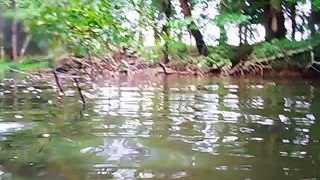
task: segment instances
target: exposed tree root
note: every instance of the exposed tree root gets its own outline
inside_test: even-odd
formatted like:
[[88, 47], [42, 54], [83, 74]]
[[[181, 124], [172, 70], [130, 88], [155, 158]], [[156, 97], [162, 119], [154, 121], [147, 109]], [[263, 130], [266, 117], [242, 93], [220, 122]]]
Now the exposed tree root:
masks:
[[235, 66], [229, 70], [226, 70], [222, 72], [222, 75], [225, 76], [235, 76], [239, 75], [243, 76], [248, 75], [253, 75], [258, 74], [262, 76], [268, 71], [268, 72], [273, 70], [270, 64], [272, 62], [265, 62], [263, 63], [259, 62], [259, 60], [252, 59], [252, 60], [244, 62], [243, 61], [239, 63]]
[[248, 60], [244, 61], [241, 61], [229, 70], [225, 70], [221, 72], [221, 75], [226, 76], [233, 76], [242, 75], [240, 76], [258, 74], [262, 76], [266, 73], [265, 72], [273, 71], [271, 64], [277, 59], [285, 58], [286, 59], [292, 58], [295, 55], [303, 53], [307, 53], [310, 52], [310, 57], [311, 61], [307, 67], [305, 68], [308, 69], [312, 69], [319, 73], [320, 73], [320, 70], [313, 66], [318, 64], [319, 66], [320, 62], [318, 62], [314, 61], [313, 46], [307, 46], [309, 47], [299, 48], [301, 49], [292, 50], [285, 52], [284, 51], [274, 56], [258, 59], [252, 57]]
[[172, 74], [181, 75], [193, 75], [191, 76], [198, 75], [203, 76], [203, 73], [202, 75], [200, 71], [200, 73], [195, 71], [188, 70], [182, 71], [174, 70], [165, 66], [163, 63], [158, 63], [163, 70], [164, 74], [169, 75], [174, 75]]
[[147, 65], [142, 63], [138, 58], [138, 57], [133, 54], [129, 54], [126, 50], [123, 51], [118, 51], [114, 52], [112, 56], [108, 56], [101, 58], [89, 56], [89, 57], [79, 59], [79, 58], [72, 57], [61, 61], [61, 65], [56, 69], [57, 72], [74, 76], [78, 76], [82, 78], [94, 80], [106, 78], [104, 77], [109, 76], [115, 76], [123, 73], [130, 77], [135, 71], [143, 69], [147, 67]]

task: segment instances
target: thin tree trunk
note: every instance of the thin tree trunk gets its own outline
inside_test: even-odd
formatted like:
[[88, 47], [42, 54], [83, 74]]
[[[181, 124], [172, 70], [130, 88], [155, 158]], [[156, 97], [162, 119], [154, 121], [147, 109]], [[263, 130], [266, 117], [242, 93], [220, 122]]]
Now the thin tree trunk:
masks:
[[[3, 32], [2, 24], [0, 24], [0, 60], [3, 60], [5, 57], [4, 47]], [[0, 20], [1, 22], [1, 18]]]
[[[240, 47], [243, 43], [243, 39], [242, 37], [243, 33], [242, 35], [242, 29], [244, 25], [241, 23], [239, 25], [239, 45]], [[244, 9], [244, 5], [243, 5], [242, 1], [239, 1], [240, 7], [240, 9]]]
[[309, 21], [309, 26], [311, 33], [312, 36], [315, 36], [317, 33], [315, 27], [316, 23], [317, 24], [316, 20], [318, 15], [319, 16], [320, 15], [319, 11], [316, 9], [315, 5], [311, 2], [312, 4], [311, 9], [311, 13]]
[[296, 17], [296, 3], [290, 3], [289, 1], [288, 7], [289, 5], [290, 14], [291, 26], [292, 30], [291, 35], [292, 40], [295, 40], [296, 28], [297, 24], [295, 19]]
[[224, 25], [219, 27], [220, 31], [220, 36], [218, 42], [219, 40], [219, 45], [226, 45], [228, 40], [227, 35], [227, 31], [225, 29]]
[[243, 27], [245, 28], [244, 33], [244, 44], [248, 44], [248, 26], [246, 25]]
[[[12, 54], [12, 58], [14, 62], [17, 62], [18, 61], [18, 57], [17, 42], [17, 28], [18, 22], [16, 18], [14, 18], [12, 22], [11, 29], [11, 38]], [[16, 4], [15, 0], [11, 0], [12, 9], [15, 10], [16, 8]]]
[[[166, 39], [165, 42], [163, 50], [163, 57], [164, 55], [163, 59], [165, 64], [168, 64], [170, 61], [168, 52], [169, 50], [168, 42]], [[165, 25], [164, 24], [162, 29], [165, 35], [166, 36], [170, 37], [168, 36], [170, 36], [169, 30], [169, 27]]]
[[[195, 39], [197, 48], [200, 54], [206, 56], [208, 55], [208, 49], [203, 39], [203, 36], [200, 31], [197, 27], [194, 21], [193, 21], [189, 24], [188, 28]], [[189, 18], [192, 16], [191, 13], [190, 7], [188, 3], [188, 0], [179, 0], [181, 8], [182, 8], [182, 13], [183, 13], [185, 18]]]
[[28, 34], [20, 50], [20, 57], [23, 57], [24, 56], [27, 49], [32, 38], [32, 35], [29, 34], [29, 36]]
[[1, 31], [0, 38], [0, 60], [3, 60], [5, 57], [5, 53], [3, 43], [3, 35]]
[[[218, 41], [219, 45], [226, 45], [228, 40], [227, 33], [225, 29], [224, 24], [219, 24], [218, 26], [220, 30], [219, 37]], [[220, 13], [219, 11], [220, 15], [226, 14], [225, 13], [226, 5], [224, 1], [220, 1]]]
[[[143, 21], [144, 15], [142, 11], [143, 8], [145, 8], [145, 0], [144, 2], [143, 0], [139, 2], [139, 4], [140, 10], [138, 11], [139, 15], [139, 24], [143, 24]], [[145, 39], [143, 32], [143, 30], [142, 26], [141, 26], [138, 31], [138, 39], [139, 45], [143, 46]]]
[[182, 42], [183, 36], [183, 32], [181, 30], [177, 35], [178, 41]]
[[145, 41], [144, 35], [142, 31], [142, 29], [140, 29], [138, 33], [138, 39], [139, 45], [143, 46], [144, 45], [144, 41]]
[[[161, 40], [160, 37], [160, 33], [157, 27], [158, 27], [156, 23], [154, 24], [153, 25], [154, 37], [156, 45], [157, 44], [159, 44]], [[159, 13], [157, 17], [154, 18], [156, 18], [156, 22], [160, 21], [160, 17], [161, 17]]]
[[309, 22], [309, 26], [311, 33], [312, 36], [316, 35], [315, 24], [314, 19], [314, 15], [315, 13], [312, 9], [310, 18]]
[[243, 43], [243, 40], [242, 35], [243, 35], [242, 31], [243, 25], [241, 24], [240, 23], [238, 28], [239, 28], [238, 34], [239, 32], [239, 45], [240, 47]]
[[154, 35], [155, 42], [156, 44], [160, 42], [160, 37], [158, 29], [155, 27], [153, 27]]
[[[4, 25], [3, 20], [1, 14], [0, 15], [0, 60], [3, 60], [5, 58], [4, 45]], [[1, 12], [3, 10], [1, 9], [0, 9]]]
[[17, 62], [18, 61], [17, 44], [17, 20], [13, 20], [11, 28], [12, 32], [11, 44], [12, 46], [12, 58], [14, 62]]
[[244, 24], [240, 24], [242, 25], [239, 25], [239, 42], [240, 40], [239, 45], [240, 46], [244, 44], [248, 44], [248, 40], [247, 42], [248, 36], [248, 25]]
[[271, 0], [270, 2], [266, 3], [266, 4], [263, 9], [264, 9], [264, 14], [263, 12], [264, 20], [264, 25], [266, 33], [266, 40], [269, 41], [273, 39], [273, 38], [282, 39], [280, 38], [285, 38], [286, 33], [286, 29], [284, 24], [285, 20], [284, 15], [282, 11], [281, 1], [280, 0], [278, 1]]
[[[165, 41], [163, 52], [163, 57], [165, 65], [166, 64], [170, 62], [169, 57], [169, 52], [168, 54], [169, 47], [168, 42], [169, 44], [168, 40], [170, 36], [170, 30], [169, 28], [165, 23], [162, 28], [162, 30], [164, 33], [166, 37], [165, 38], [164, 37]], [[169, 20], [171, 16], [172, 12], [172, 9], [171, 0], [163, 0], [162, 6], [162, 10], [163, 10], [165, 14], [166, 20]]]

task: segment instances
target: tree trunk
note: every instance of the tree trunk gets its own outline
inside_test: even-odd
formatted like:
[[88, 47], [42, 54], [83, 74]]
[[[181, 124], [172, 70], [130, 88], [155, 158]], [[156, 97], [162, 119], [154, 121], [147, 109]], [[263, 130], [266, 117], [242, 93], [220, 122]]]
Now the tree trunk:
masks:
[[[145, 14], [144, 16], [142, 9], [146, 8], [145, 3], [145, 1], [141, 0], [143, 1], [139, 1], [139, 5], [138, 5], [140, 10], [138, 11], [139, 17], [139, 24], [143, 24]], [[143, 32], [143, 27], [141, 27], [143, 26], [139, 27], [138, 34], [138, 42], [140, 46], [143, 46], [144, 44], [145, 38]]]
[[160, 21], [161, 19], [161, 17], [159, 13], [157, 17], [154, 17], [155, 20], [156, 18], [156, 20], [152, 27], [154, 32], [154, 36], [155, 42], [156, 45], [160, 44], [161, 40], [160, 35], [161, 32], [158, 32], [161, 30], [159, 30], [156, 22]]
[[221, 45], [226, 45], [228, 40], [227, 33], [227, 31], [226, 31], [224, 26], [219, 26], [220, 31], [220, 35], [218, 41], [220, 46]]
[[0, 60], [3, 60], [5, 55], [4, 50], [4, 38], [3, 40], [4, 35], [4, 31], [3, 27], [4, 25], [3, 20], [1, 16], [1, 13], [0, 15]]
[[[17, 62], [18, 61], [18, 57], [17, 42], [17, 28], [18, 22], [16, 18], [14, 18], [12, 22], [11, 29], [11, 38], [12, 54], [12, 58], [14, 62]], [[16, 4], [15, 0], [11, 0], [12, 9], [15, 10], [16, 8]]]
[[[238, 26], [239, 30], [239, 46], [240, 46], [244, 43], [243, 40], [243, 35], [242, 30], [245, 25], [243, 23], [239, 23], [239, 28]], [[244, 6], [244, 5], [243, 1], [239, 1], [240, 7], [240, 9], [245, 9]]]
[[313, 8], [312, 8], [309, 22], [309, 26], [311, 33], [312, 36], [316, 35], [315, 24], [314, 15], [315, 17], [315, 12]]
[[313, 36], [317, 34], [317, 32], [315, 26], [318, 25], [319, 25], [320, 21], [320, 12], [319, 7], [316, 7], [312, 2], [311, 13], [309, 21], [309, 27], [311, 31], [311, 35]]
[[5, 57], [5, 53], [3, 43], [3, 34], [4, 33], [0, 32], [0, 60], [3, 60]]
[[[247, 40], [248, 38], [248, 23], [240, 23], [239, 26], [239, 42], [240, 40], [239, 46], [246, 44], [248, 44]], [[247, 14], [247, 12], [246, 12], [248, 8], [246, 4], [245, 5], [245, 1], [241, 0], [237, 0], [237, 2], [236, 3], [240, 5], [239, 9], [241, 14]], [[220, 10], [223, 14], [224, 13], [226, 6], [225, 8], [225, 4], [220, 4]], [[226, 42], [227, 40], [227, 35], [225, 35], [226, 37]]]
[[[192, 22], [188, 25], [188, 28], [191, 33], [195, 39], [197, 48], [200, 54], [206, 56], [208, 55], [208, 49], [203, 39], [203, 36], [200, 31], [197, 27], [194, 21], [190, 21]], [[190, 7], [188, 3], [188, 0], [179, 0], [181, 8], [182, 8], [182, 12], [185, 18], [191, 18], [191, 12]]]
[[296, 18], [296, 3], [290, 3], [289, 1], [288, 7], [289, 5], [290, 15], [290, 19], [292, 24], [291, 25], [292, 30], [291, 35], [292, 40], [295, 40], [296, 27], [297, 25], [295, 18]]
[[157, 45], [160, 41], [160, 37], [158, 29], [155, 27], [153, 27], [154, 35], [155, 42]]
[[[170, 36], [170, 30], [168, 25], [164, 24], [162, 28], [162, 30], [166, 37], [165, 38], [164, 37], [165, 41], [163, 52], [164, 57], [163, 57], [165, 65], [166, 64], [170, 62], [169, 57], [169, 52], [168, 54], [169, 47], [168, 42], [169, 44], [168, 40]], [[169, 20], [171, 16], [172, 12], [171, 0], [163, 0], [162, 5], [162, 9], [165, 14], [166, 20]]]
[[[219, 37], [218, 41], [219, 45], [226, 45], [228, 40], [227, 33], [224, 26], [226, 24], [218, 24], [218, 26], [220, 30]], [[224, 1], [220, 1], [220, 12], [219, 10], [220, 15], [224, 16], [223, 15], [226, 13], [226, 5]]]
[[240, 23], [238, 27], [239, 31], [238, 30], [239, 38], [239, 45], [240, 47], [243, 43], [243, 40], [242, 35], [243, 35], [242, 31], [243, 25], [241, 24]]
[[263, 12], [264, 20], [264, 25], [266, 33], [266, 35], [265, 39], [268, 41], [272, 40], [273, 38], [282, 39], [280, 38], [285, 38], [286, 33], [286, 29], [284, 24], [285, 20], [284, 15], [282, 11], [281, 0], [272, 0], [264, 6], [264, 14]]
[[27, 35], [23, 44], [20, 50], [20, 57], [23, 57], [24, 56], [27, 49], [29, 45], [32, 38], [32, 35], [30, 34], [28, 35]]
[[[170, 62], [169, 58], [168, 49], [169, 51], [168, 42], [166, 39], [165, 42], [163, 50], [163, 57], [164, 55], [163, 59], [165, 64], [168, 64]], [[162, 29], [166, 37], [167, 35], [169, 38], [169, 27], [165, 25], [164, 24]]]
[[245, 25], [244, 27], [245, 29], [244, 32], [245, 30], [244, 35], [244, 44], [248, 44], [248, 25]]

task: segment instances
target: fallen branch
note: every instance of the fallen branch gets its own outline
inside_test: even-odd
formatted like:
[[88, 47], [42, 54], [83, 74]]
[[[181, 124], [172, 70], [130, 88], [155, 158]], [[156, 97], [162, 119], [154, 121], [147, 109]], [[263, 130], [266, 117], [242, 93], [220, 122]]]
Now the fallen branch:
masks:
[[165, 65], [163, 63], [159, 62], [158, 64], [161, 66], [165, 74], [169, 74], [166, 69]]
[[265, 58], [258, 59], [256, 60], [262, 62], [274, 60], [276, 59], [283, 58], [295, 55], [296, 54], [303, 53], [307, 51], [312, 51], [313, 49], [313, 47], [311, 46], [307, 46], [309, 47], [306, 47], [294, 50], [287, 51], [286, 53], [283, 52], [274, 56], [269, 57]]
[[[309, 47], [299, 48], [301, 49], [292, 50], [285, 52], [284, 51], [277, 55], [265, 58], [257, 59], [253, 57], [255, 59], [245, 61], [241, 61], [228, 71], [222, 73], [226, 73], [229, 75], [234, 75], [238, 73], [239, 73], [242, 75], [244, 75], [244, 70], [246, 70], [246, 69], [250, 72], [251, 69], [248, 69], [249, 66], [253, 68], [251, 72], [254, 73], [258, 73], [258, 71], [260, 75], [263, 75], [265, 69], [272, 70], [272, 67], [269, 65], [271, 61], [281, 58], [287, 58], [291, 57], [296, 54], [303, 53], [309, 51], [311, 51], [312, 53], [313, 47], [311, 46], [307, 46]], [[312, 62], [309, 67], [316, 63], [312, 61]], [[262, 64], [265, 63], [266, 63], [266, 65]], [[312, 56], [311, 54], [311, 58], [313, 58]]]
[[64, 96], [65, 94], [60, 83], [59, 78], [55, 70], [53, 68], [52, 72], [54, 76], [55, 80], [56, 83], [60, 93], [62, 93]]
[[320, 74], [320, 70], [319, 70], [313, 66], [309, 67], [311, 68], [316, 71], [316, 72]]
[[82, 93], [82, 90], [80, 86], [77, 78], [73, 78], [74, 82], [75, 82], [80, 96], [83, 104], [86, 104], [86, 101]]
[[13, 68], [9, 68], [10, 72], [11, 71], [25, 75], [35, 78], [36, 76], [32, 74], [31, 74], [21, 71], [18, 70]]

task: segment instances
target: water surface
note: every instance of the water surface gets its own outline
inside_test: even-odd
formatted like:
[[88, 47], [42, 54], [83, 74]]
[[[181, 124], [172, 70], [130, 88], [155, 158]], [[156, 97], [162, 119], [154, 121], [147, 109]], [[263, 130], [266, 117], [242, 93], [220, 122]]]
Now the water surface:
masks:
[[66, 96], [60, 99], [50, 83], [16, 83], [11, 79], [3, 80], [0, 86], [0, 179], [154, 179], [303, 179], [320, 178], [320, 126], [319, 122], [320, 112], [320, 82], [308, 80], [295, 80], [211, 78], [159, 77], [142, 81], [124, 80], [112, 83], [101, 83], [95, 87], [86, 88], [85, 93], [88, 103], [84, 110], [79, 101], [79, 96], [75, 88], [66, 87]]

